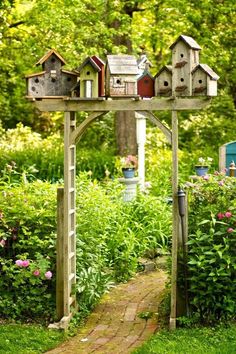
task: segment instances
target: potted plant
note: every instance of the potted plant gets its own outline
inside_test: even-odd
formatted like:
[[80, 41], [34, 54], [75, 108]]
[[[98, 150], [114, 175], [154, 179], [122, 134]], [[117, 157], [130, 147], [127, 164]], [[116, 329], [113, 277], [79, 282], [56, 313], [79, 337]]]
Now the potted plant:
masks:
[[207, 174], [210, 166], [212, 162], [213, 159], [209, 157], [205, 158], [201, 157], [198, 159], [198, 163], [199, 164], [195, 165], [195, 171], [198, 176], [203, 176]]
[[138, 161], [136, 156], [132, 155], [127, 155], [129, 156], [123, 157], [121, 159], [122, 171], [125, 178], [133, 178], [135, 174], [135, 171], [138, 165]]

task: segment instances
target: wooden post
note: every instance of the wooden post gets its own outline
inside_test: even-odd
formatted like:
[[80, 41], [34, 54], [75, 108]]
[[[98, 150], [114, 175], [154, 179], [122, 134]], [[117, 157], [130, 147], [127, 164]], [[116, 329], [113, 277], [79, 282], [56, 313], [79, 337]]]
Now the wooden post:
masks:
[[56, 312], [57, 320], [61, 320], [63, 316], [64, 312], [63, 313], [64, 307], [64, 271], [63, 267], [64, 267], [63, 247], [64, 225], [64, 188], [60, 186], [57, 190], [57, 232], [56, 249], [57, 253], [56, 264]]
[[172, 225], [172, 259], [171, 282], [171, 302], [170, 321], [169, 326], [171, 331], [176, 328], [176, 320], [177, 298], [177, 254], [178, 250], [179, 228], [178, 200], [177, 194], [178, 192], [178, 119], [176, 111], [172, 111], [172, 193], [173, 203], [172, 216], [173, 220]]
[[140, 113], [136, 112], [135, 111], [136, 123], [136, 132], [137, 136], [138, 152], [138, 172], [140, 189], [143, 191], [145, 188], [145, 152], [146, 132], [146, 119], [144, 115]]
[[75, 112], [65, 112], [64, 127], [64, 317], [66, 317], [65, 321], [68, 322], [71, 316], [71, 306], [76, 306], [76, 300], [75, 295], [72, 294], [74, 286], [76, 282], [76, 228], [75, 195], [75, 180], [76, 146], [70, 142], [71, 138], [71, 134], [75, 129], [76, 125], [75, 116]]

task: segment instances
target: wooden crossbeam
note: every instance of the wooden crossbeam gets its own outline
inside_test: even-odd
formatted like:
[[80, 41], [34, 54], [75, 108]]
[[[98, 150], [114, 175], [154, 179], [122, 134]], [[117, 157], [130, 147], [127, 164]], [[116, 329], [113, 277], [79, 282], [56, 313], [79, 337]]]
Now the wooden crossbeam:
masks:
[[88, 111], [86, 112], [111, 111], [158, 111], [167, 110], [171, 111], [196, 110], [204, 108], [210, 103], [210, 98], [206, 97], [190, 98], [181, 98], [183, 97], [176, 98], [172, 97], [166, 98], [158, 98], [154, 97], [154, 98], [147, 100], [122, 99], [100, 100], [79, 100], [75, 98], [60, 99], [58, 98], [52, 99], [47, 98], [37, 99], [34, 101], [34, 105], [41, 111], [46, 111], [51, 112], [56, 111], [67, 112]]

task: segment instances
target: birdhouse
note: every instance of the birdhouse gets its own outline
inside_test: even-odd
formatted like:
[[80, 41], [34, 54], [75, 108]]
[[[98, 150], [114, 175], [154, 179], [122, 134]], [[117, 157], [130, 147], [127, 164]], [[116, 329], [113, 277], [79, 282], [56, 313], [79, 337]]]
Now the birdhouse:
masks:
[[199, 64], [193, 69], [192, 74], [192, 93], [194, 96], [203, 95], [212, 96], [216, 96], [217, 94], [217, 81], [220, 77], [206, 64]]
[[26, 76], [27, 84], [27, 92], [28, 96], [34, 97], [57, 96], [70, 96], [70, 91], [77, 81], [78, 74], [74, 72], [62, 69], [62, 66], [66, 64], [64, 60], [59, 53], [52, 49], [43, 56], [36, 64], [35, 66], [42, 65], [43, 72], [41, 72]]
[[138, 77], [137, 81], [137, 85], [138, 95], [142, 97], [145, 97], [150, 98], [154, 96], [154, 79], [152, 75], [146, 70], [145, 70], [142, 75]]
[[191, 73], [194, 68], [199, 64], [199, 52], [201, 48], [196, 41], [192, 38], [181, 34], [178, 38], [170, 47], [172, 51], [172, 91], [174, 95], [179, 96], [192, 96], [192, 80]]
[[171, 96], [172, 94], [172, 66], [170, 65], [164, 65], [166, 66], [162, 67], [160, 71], [156, 74], [154, 78], [155, 80], [155, 96]]
[[101, 97], [105, 95], [105, 63], [98, 57], [94, 55], [92, 58], [94, 61], [99, 67], [101, 69], [98, 74], [99, 79], [99, 83], [98, 90], [99, 97]]
[[139, 73], [140, 77], [144, 72], [145, 71], [149, 71], [149, 69], [153, 66], [151, 62], [149, 60], [146, 54], [143, 54], [138, 58], [137, 63]]
[[80, 75], [80, 97], [87, 98], [99, 97], [102, 94], [104, 94], [104, 64], [98, 57], [94, 56], [95, 57], [87, 57], [85, 60], [77, 70], [79, 71]]
[[116, 96], [137, 96], [137, 81], [138, 69], [137, 62], [134, 56], [128, 55], [107, 55], [106, 76], [106, 95], [111, 97]]
[[80, 97], [80, 82], [79, 80], [71, 90], [71, 97]]

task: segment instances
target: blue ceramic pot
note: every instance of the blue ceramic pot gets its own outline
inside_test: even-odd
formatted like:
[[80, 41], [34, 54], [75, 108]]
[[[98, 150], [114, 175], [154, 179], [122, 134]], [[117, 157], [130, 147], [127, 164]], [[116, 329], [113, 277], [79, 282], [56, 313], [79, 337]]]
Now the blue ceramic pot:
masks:
[[122, 170], [124, 178], [134, 178], [135, 173], [135, 169], [133, 168], [122, 168]]
[[209, 167], [207, 166], [195, 166], [195, 170], [197, 175], [200, 176], [205, 176], [208, 172]]

